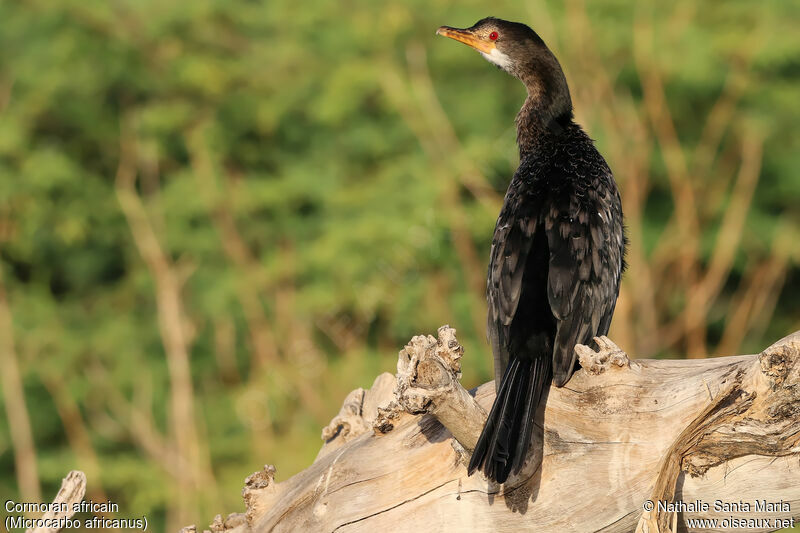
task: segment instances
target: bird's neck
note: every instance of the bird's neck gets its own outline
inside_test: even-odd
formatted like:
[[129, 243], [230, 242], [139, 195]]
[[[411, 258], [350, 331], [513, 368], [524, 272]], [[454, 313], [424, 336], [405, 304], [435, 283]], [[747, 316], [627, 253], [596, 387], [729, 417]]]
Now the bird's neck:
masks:
[[520, 157], [535, 151], [542, 141], [547, 138], [561, 133], [572, 121], [572, 108], [555, 109], [543, 105], [541, 99], [529, 95], [516, 117], [517, 137], [517, 142], [519, 149]]
[[572, 105], [568, 87], [564, 75], [553, 56], [551, 64], [540, 64], [529, 74], [518, 76], [527, 88], [527, 97], [516, 118], [517, 134], [517, 140], [521, 156], [535, 150], [537, 145], [546, 137], [559, 134], [572, 122]]

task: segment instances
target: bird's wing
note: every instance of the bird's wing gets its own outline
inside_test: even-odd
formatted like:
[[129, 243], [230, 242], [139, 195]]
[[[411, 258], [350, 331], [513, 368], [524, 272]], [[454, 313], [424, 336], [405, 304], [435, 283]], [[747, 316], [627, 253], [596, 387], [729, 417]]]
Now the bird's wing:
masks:
[[495, 375], [498, 379], [504, 372], [509, 360], [508, 345], [509, 331], [518, 306], [523, 286], [523, 274], [536, 227], [536, 217], [518, 216], [504, 218], [503, 213], [510, 212], [504, 208], [495, 228], [492, 244], [487, 285], [488, 319], [488, 337], [494, 353]]
[[619, 199], [614, 198], [616, 192], [602, 187], [589, 189], [582, 197], [578, 194], [566, 194], [552, 201], [543, 221], [550, 253], [547, 296], [552, 312], [557, 321], [557, 330], [553, 353], [553, 377], [555, 386], [563, 386], [571, 376], [576, 360], [574, 345], [588, 343], [596, 336], [607, 333], [616, 300], [621, 273], [622, 231], [619, 214], [612, 212]]

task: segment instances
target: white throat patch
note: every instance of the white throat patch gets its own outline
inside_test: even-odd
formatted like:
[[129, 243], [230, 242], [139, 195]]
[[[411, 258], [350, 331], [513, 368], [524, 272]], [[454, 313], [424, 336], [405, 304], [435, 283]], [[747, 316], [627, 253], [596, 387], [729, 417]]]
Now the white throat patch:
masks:
[[501, 52], [496, 48], [493, 48], [489, 54], [482, 52], [480, 52], [483, 57], [490, 62], [505, 70], [507, 70], [511, 65], [511, 61], [510, 57], [505, 54]]

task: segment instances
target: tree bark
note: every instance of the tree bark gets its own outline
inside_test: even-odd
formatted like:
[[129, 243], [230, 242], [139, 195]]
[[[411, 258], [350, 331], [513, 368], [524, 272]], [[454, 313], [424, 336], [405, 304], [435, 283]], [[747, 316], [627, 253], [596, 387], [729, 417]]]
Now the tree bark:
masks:
[[[680, 531], [720, 531], [734, 519], [750, 520], [747, 531], [773, 531], [800, 517], [800, 363], [800, 332], [790, 335], [758, 354], [697, 360], [632, 360], [606, 337], [595, 339], [599, 351], [576, 346], [582, 367], [563, 388], [552, 387], [537, 422], [544, 423], [545, 443], [535, 443], [522, 471], [500, 486], [477, 473], [468, 477], [465, 467], [496, 392], [491, 381], [468, 393], [459, 383], [462, 350], [451, 327], [443, 326], [439, 338], [416, 336], [399, 354], [397, 376], [380, 375], [371, 389], [353, 391], [332, 423], [323, 431], [324, 445], [312, 466], [289, 479], [276, 484], [274, 466], [248, 477], [243, 493], [247, 512], [214, 519], [210, 531], [339, 531], [519, 531], [527, 528], [542, 532], [587, 531], [661, 533]], [[688, 521], [697, 518], [718, 519], [718, 526], [691, 526]]]

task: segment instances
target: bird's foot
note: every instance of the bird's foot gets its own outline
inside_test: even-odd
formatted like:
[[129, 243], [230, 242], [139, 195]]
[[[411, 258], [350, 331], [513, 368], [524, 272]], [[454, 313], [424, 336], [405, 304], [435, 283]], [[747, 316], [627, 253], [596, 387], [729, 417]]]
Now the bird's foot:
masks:
[[594, 374], [600, 374], [613, 367], [622, 368], [630, 368], [630, 360], [625, 352], [606, 336], [594, 337], [594, 343], [599, 347], [597, 351], [585, 345], [579, 344], [575, 346], [575, 350], [578, 356], [580, 365], [588, 372]]

